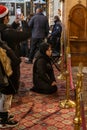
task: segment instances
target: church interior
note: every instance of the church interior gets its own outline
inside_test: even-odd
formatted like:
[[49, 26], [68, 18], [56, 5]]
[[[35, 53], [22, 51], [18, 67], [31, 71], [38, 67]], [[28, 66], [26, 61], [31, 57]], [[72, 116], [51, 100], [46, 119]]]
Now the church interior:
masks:
[[[19, 121], [19, 125], [13, 128], [6, 128], [6, 130], [36, 130], [34, 129], [41, 130], [86, 130], [87, 128], [87, 0], [72, 0], [74, 1], [66, 0], [46, 0], [44, 5], [45, 13], [48, 16], [50, 25], [54, 24], [53, 23], [53, 18], [56, 14], [60, 16], [63, 26], [63, 32], [61, 38], [61, 53], [60, 58], [56, 62], [56, 67], [53, 63], [53, 68], [54, 70], [57, 83], [58, 91], [56, 94], [48, 95], [38, 94], [29, 90], [33, 87], [32, 78], [32, 69], [33, 65], [31, 64], [26, 64], [24, 61], [24, 57], [21, 57], [22, 61], [20, 67], [21, 74], [20, 81], [20, 85], [19, 89], [18, 94], [14, 95], [12, 103], [11, 112], [15, 117], [16, 120]], [[31, 5], [30, 10], [32, 14], [33, 8], [35, 11], [36, 4], [38, 3], [31, 3], [34, 1], [30, 0]], [[61, 69], [59, 70], [57, 69], [57, 65]], [[24, 12], [24, 15], [26, 15], [26, 12]]]

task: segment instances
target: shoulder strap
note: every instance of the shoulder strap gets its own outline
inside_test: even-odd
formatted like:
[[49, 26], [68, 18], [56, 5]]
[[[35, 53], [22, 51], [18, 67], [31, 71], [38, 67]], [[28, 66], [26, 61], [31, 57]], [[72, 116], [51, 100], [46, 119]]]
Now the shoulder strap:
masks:
[[4, 42], [1, 38], [1, 31], [0, 33], [0, 45], [4, 43]]
[[7, 42], [2, 40], [1, 35], [1, 31], [0, 33], [0, 47], [2, 47], [4, 49], [9, 50], [10, 48], [9, 46], [8, 48]]

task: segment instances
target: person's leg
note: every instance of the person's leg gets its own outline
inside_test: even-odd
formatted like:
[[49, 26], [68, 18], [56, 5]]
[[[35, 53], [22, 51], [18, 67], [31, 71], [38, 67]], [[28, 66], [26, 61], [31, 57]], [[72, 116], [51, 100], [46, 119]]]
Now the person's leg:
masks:
[[25, 44], [21, 43], [20, 48], [20, 55], [23, 56], [24, 56], [24, 45]]
[[43, 41], [45, 39], [41, 38], [38, 38], [36, 43], [36, 47], [35, 54], [39, 49], [40, 45]]
[[36, 44], [37, 40], [35, 39], [31, 39], [31, 43], [29, 56], [29, 61], [31, 61], [32, 62], [34, 57], [36, 48]]
[[12, 97], [14, 96], [10, 95], [4, 95], [4, 102], [3, 107], [4, 105], [4, 111], [8, 111], [8, 113], [11, 107]]
[[[9, 80], [10, 84], [11, 89], [15, 92], [12, 94], [18, 93], [20, 82], [20, 65], [18, 65], [13, 68], [11, 69], [13, 69], [13, 73], [10, 77], [9, 79], [11, 80]], [[10, 91], [10, 90], [9, 89], [9, 91]]]
[[60, 38], [58, 38], [55, 43], [56, 43], [55, 46], [55, 51], [59, 53], [60, 55], [60, 51], [61, 47], [60, 49], [61, 44], [60, 46], [61, 42], [60, 44]]
[[21, 43], [20, 52], [21, 50], [21, 56], [26, 57], [28, 52], [28, 48], [27, 41], [23, 41], [25, 42]]
[[33, 60], [38, 46], [37, 47], [38, 41], [38, 39], [34, 38], [32, 38], [31, 41], [31, 43], [29, 55], [29, 59], [28, 63], [32, 63]]
[[11, 106], [12, 99], [12, 95], [8, 95], [0, 94], [0, 128], [14, 127], [15, 126], [19, 123], [18, 122], [13, 120], [10, 120], [9, 115], [9, 110]]
[[28, 57], [29, 53], [28, 44], [26, 40], [25, 49], [25, 57]]
[[[31, 64], [33, 60], [36, 53], [39, 49], [39, 47], [43, 40], [42, 38], [32, 38], [31, 41], [30, 51], [29, 56], [29, 60], [28, 64], [30, 62]], [[26, 61], [26, 63], [27, 63], [27, 62]]]

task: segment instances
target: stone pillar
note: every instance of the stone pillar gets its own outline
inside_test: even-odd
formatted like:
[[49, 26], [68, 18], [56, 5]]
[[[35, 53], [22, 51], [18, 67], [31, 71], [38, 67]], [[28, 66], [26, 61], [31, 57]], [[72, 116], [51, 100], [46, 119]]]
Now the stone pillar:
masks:
[[46, 14], [48, 17], [49, 19], [49, 0], [46, 0]]
[[30, 13], [33, 13], [33, 0], [30, 0]]

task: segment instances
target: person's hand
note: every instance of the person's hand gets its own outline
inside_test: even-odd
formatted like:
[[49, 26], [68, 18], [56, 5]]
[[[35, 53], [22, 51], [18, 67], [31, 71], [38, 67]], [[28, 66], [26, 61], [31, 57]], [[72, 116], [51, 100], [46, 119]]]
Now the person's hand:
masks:
[[19, 23], [20, 19], [16, 18], [15, 21], [15, 23]]
[[20, 16], [20, 21], [23, 21], [24, 20], [24, 16], [22, 12]]
[[53, 86], [57, 85], [56, 82], [57, 81], [53, 81], [51, 85]]
[[48, 34], [48, 38], [51, 37], [51, 34]]
[[15, 23], [19, 23], [20, 21], [20, 19], [18, 15], [16, 13]]
[[22, 12], [21, 14], [16, 14], [16, 17], [15, 22], [18, 23], [19, 21], [23, 21], [24, 20], [24, 16]]

